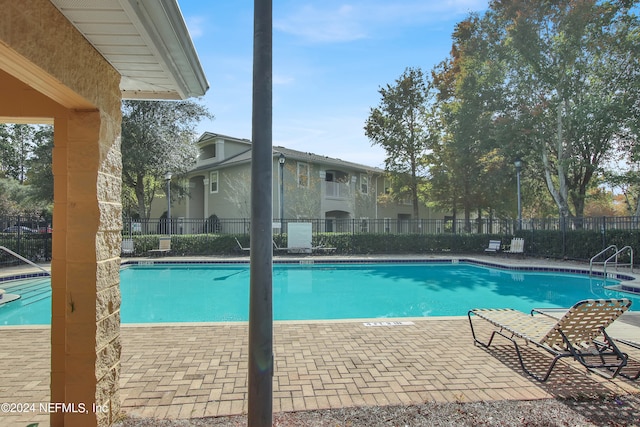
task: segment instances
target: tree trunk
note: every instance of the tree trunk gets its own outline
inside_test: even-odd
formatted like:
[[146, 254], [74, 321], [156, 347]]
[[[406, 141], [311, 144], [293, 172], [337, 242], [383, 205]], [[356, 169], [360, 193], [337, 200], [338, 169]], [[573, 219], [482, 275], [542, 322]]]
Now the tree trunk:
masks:
[[568, 202], [568, 189], [566, 181], [566, 176], [564, 164], [564, 141], [562, 115], [562, 105], [559, 105], [557, 114], [556, 147], [557, 153], [556, 166], [556, 170], [558, 181], [558, 188], [556, 188], [552, 178], [548, 155], [544, 143], [542, 151], [542, 159], [547, 186], [558, 208], [561, 217], [567, 217], [570, 213]]
[[148, 216], [145, 205], [145, 198], [144, 183], [143, 176], [139, 175], [136, 177], [135, 194], [137, 199], [138, 207], [138, 212], [141, 219], [148, 219]]

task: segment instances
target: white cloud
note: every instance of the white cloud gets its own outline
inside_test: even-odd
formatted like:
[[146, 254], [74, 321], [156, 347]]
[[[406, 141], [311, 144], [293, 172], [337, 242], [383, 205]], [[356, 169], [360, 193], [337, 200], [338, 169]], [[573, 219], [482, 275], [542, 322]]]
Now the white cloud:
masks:
[[472, 11], [480, 11], [486, 9], [488, 0], [400, 0], [392, 2], [385, 0], [360, 0], [349, 3], [345, 3], [339, 0], [329, 0], [321, 2], [288, 2], [289, 7], [283, 7], [283, 16], [274, 18], [274, 28], [285, 33], [291, 34], [309, 43], [332, 43], [347, 42], [372, 37], [386, 29], [400, 25], [416, 25], [441, 21], [463, 16]]
[[277, 74], [274, 73], [272, 80], [274, 85], [287, 85], [293, 83], [295, 79], [292, 76]]
[[199, 16], [191, 16], [186, 18], [185, 18], [188, 30], [191, 37], [194, 40], [201, 37], [205, 34], [206, 18]]
[[283, 18], [274, 20], [274, 28], [284, 32], [298, 36], [307, 41], [324, 43], [350, 41], [366, 37], [360, 24], [359, 11], [350, 5], [339, 5], [333, 6], [325, 4], [318, 5], [304, 4], [292, 11]]

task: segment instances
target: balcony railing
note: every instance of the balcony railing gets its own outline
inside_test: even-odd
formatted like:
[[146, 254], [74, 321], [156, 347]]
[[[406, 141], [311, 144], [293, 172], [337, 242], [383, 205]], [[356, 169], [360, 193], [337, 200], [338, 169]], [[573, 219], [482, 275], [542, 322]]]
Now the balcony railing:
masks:
[[330, 181], [325, 181], [325, 194], [327, 198], [331, 198], [346, 199], [350, 197], [350, 190], [349, 185], [342, 183]]

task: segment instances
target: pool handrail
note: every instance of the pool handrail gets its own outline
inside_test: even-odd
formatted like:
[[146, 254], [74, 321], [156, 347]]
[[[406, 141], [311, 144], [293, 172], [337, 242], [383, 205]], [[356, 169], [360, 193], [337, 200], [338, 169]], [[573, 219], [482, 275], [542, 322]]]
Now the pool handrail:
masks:
[[[612, 260], [615, 260], [614, 264], [617, 272], [618, 266], [629, 266], [631, 272], [633, 272], [633, 262], [634, 254], [632, 246], [625, 246], [614, 254], [610, 256], [607, 260], [604, 261], [603, 265], [605, 280], [607, 276], [607, 263]], [[618, 256], [625, 251], [629, 252], [630, 259], [630, 263], [624, 263], [622, 264], [618, 263]]]
[[593, 272], [593, 265], [596, 264], [601, 264], [605, 265], [606, 261], [602, 261], [596, 262], [595, 260], [599, 257], [603, 255], [612, 249], [613, 249], [613, 252], [617, 255], [619, 251], [618, 252], [618, 247], [615, 245], [610, 245], [595, 255], [590, 259], [590, 263], [589, 274], [591, 276]]
[[35, 267], [39, 269], [48, 275], [51, 276], [50, 272], [44, 268], [25, 258], [13, 251], [3, 246], [0, 246], [0, 250], [2, 250], [25, 262], [30, 265]]

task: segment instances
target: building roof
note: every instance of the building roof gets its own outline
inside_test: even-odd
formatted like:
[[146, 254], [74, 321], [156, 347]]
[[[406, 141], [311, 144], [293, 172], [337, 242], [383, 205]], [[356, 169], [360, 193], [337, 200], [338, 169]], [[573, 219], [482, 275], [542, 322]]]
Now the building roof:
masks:
[[[383, 174], [386, 172], [382, 169], [339, 159], [307, 152], [300, 151], [278, 146], [273, 146], [273, 157], [278, 158], [282, 152], [287, 160], [292, 160], [315, 164], [321, 164], [337, 168], [342, 168], [364, 172]], [[219, 162], [203, 165], [191, 170], [190, 172], [197, 172], [205, 170], [224, 168], [250, 162], [252, 155], [250, 146], [246, 151], [225, 159]], [[243, 139], [242, 142], [251, 142]], [[228, 137], [232, 140], [237, 138]], [[223, 137], [223, 135], [217, 135]]]
[[382, 169], [361, 164], [347, 161], [341, 159], [324, 156], [308, 152], [304, 152], [290, 149], [283, 147], [273, 146], [274, 156], [279, 156], [281, 152], [287, 159], [295, 159], [293, 160], [317, 164], [321, 164], [352, 169], [369, 172], [380, 173], [386, 172]]
[[96, 49], [122, 76], [120, 87], [123, 98], [134, 99], [183, 99], [204, 95], [209, 86], [176, 0], [152, 0], [148, 1], [130, 0], [49, 0], [70, 21]]
[[204, 132], [198, 139], [196, 142], [198, 144], [202, 144], [206, 142], [213, 141], [217, 139], [222, 139], [236, 142], [243, 143], [251, 145], [251, 141], [247, 139], [243, 139], [226, 135], [209, 132]]

